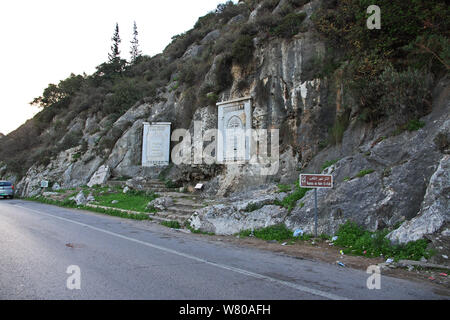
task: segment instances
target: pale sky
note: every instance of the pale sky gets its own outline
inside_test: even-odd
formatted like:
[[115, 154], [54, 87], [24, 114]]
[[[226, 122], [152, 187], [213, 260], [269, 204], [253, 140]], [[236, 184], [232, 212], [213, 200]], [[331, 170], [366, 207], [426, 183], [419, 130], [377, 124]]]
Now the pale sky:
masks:
[[50, 0], [16, 0], [0, 2], [0, 61], [2, 65], [0, 79], [0, 133], [6, 134], [14, 130], [40, 110], [36, 107], [28, 105], [34, 98], [40, 96], [49, 83], [55, 84], [68, 77], [70, 73], [81, 74], [85, 71], [88, 75], [95, 71], [95, 67], [106, 61], [111, 47], [115, 24], [119, 23], [121, 42], [121, 56], [128, 60], [134, 20], [136, 21], [139, 34], [140, 47], [144, 55], [152, 56], [161, 52], [171, 41], [171, 37], [189, 30], [193, 27], [198, 18], [215, 9], [220, 2], [224, 4], [225, 0], [197, 0], [191, 1], [179, 0]]

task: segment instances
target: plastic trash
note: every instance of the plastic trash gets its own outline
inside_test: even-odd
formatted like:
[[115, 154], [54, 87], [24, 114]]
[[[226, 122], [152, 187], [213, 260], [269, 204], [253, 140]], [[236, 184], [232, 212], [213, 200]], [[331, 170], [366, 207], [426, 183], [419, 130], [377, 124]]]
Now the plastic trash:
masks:
[[337, 264], [342, 267], [346, 267], [345, 264], [339, 261], [337, 261]]
[[438, 275], [445, 277], [449, 276], [445, 273], [441, 273]]
[[343, 250], [340, 250], [340, 254], [343, 255], [344, 255], [344, 254]]
[[394, 261], [395, 260], [390, 258], [386, 260], [386, 263], [389, 264], [393, 263]]
[[287, 242], [285, 242], [280, 245], [285, 246], [287, 245]]
[[339, 239], [338, 238], [337, 236], [336, 236], [335, 235], [332, 239], [333, 242]]
[[293, 235], [295, 237], [303, 236], [304, 232], [302, 229], [296, 229]]

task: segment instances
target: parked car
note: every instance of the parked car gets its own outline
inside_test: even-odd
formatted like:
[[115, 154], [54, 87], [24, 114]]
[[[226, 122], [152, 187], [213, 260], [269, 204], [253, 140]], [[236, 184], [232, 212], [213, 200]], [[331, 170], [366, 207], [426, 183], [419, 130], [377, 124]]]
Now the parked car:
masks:
[[13, 199], [14, 197], [14, 186], [11, 182], [7, 181], [0, 181], [0, 198], [8, 198]]

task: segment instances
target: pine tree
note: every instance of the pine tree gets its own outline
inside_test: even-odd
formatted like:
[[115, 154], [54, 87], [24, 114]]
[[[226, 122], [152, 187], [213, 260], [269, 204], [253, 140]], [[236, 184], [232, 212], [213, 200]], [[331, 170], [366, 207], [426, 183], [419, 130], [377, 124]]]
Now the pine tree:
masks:
[[111, 40], [113, 41], [113, 45], [111, 47], [111, 52], [109, 55], [108, 53], [109, 63], [117, 63], [120, 58], [120, 53], [119, 46], [121, 42], [121, 40], [119, 34], [119, 27], [117, 22], [116, 24], [115, 31], [113, 36]]
[[131, 57], [131, 63], [135, 63], [142, 53], [139, 48], [138, 34], [136, 22], [134, 22], [133, 31], [133, 39], [131, 42], [131, 49], [130, 53]]

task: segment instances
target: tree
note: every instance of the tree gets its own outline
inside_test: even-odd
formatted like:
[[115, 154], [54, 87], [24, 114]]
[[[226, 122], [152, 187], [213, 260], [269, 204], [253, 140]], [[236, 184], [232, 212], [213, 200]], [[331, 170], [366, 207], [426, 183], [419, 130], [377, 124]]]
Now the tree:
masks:
[[131, 49], [130, 53], [131, 57], [131, 63], [133, 64], [141, 57], [142, 53], [139, 48], [138, 34], [136, 22], [134, 22], [133, 31], [133, 39], [131, 42]]
[[116, 60], [120, 60], [120, 53], [119, 46], [121, 42], [121, 40], [119, 34], [119, 27], [117, 22], [116, 24], [115, 31], [113, 36], [111, 40], [113, 41], [113, 45], [111, 47], [111, 52], [109, 55], [108, 53], [109, 63], [114, 63], [118, 61]]
[[57, 105], [61, 107], [68, 106], [70, 100], [81, 88], [85, 79], [82, 75], [75, 75], [72, 73], [67, 79], [60, 81], [58, 85], [51, 84], [44, 90], [43, 95], [34, 99], [30, 104], [40, 106], [38, 107], [44, 108]]

